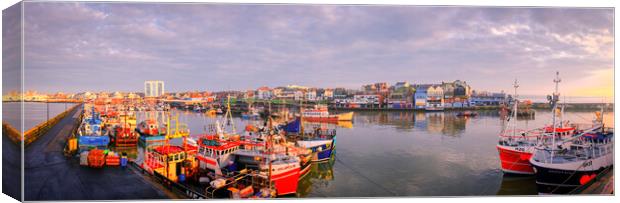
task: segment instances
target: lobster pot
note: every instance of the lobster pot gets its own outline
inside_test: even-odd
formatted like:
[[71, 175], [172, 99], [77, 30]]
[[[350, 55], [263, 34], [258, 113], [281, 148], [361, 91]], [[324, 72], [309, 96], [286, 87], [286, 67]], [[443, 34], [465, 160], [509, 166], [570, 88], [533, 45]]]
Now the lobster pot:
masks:
[[80, 165], [83, 166], [87, 166], [88, 164], [88, 158], [89, 152], [87, 151], [85, 151], [81, 153], [80, 156]]
[[105, 163], [105, 155], [103, 150], [95, 149], [94, 149], [90, 151], [88, 155], [88, 163], [90, 167], [98, 168], [102, 167]]
[[117, 155], [113, 153], [109, 153], [106, 157], [106, 161], [105, 161], [107, 166], [119, 166], [120, 164], [120, 157]]

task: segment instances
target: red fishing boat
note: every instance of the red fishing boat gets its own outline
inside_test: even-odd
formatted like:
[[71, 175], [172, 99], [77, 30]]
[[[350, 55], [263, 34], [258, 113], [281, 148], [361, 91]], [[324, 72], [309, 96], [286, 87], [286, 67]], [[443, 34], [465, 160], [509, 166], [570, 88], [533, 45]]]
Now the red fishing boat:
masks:
[[517, 130], [517, 118], [516, 109], [518, 109], [517, 90], [519, 86], [515, 79], [514, 87], [515, 89], [513, 105], [513, 109], [511, 116], [507, 118], [508, 120], [508, 126], [502, 130], [497, 148], [499, 153], [499, 157], [501, 161], [501, 168], [505, 173], [522, 174], [534, 174], [533, 168], [529, 161], [530, 158], [538, 141], [538, 137], [541, 133], [535, 130], [533, 131]]
[[122, 124], [114, 126], [111, 135], [112, 144], [113, 142], [116, 147], [132, 147], [137, 145], [139, 136], [137, 132], [133, 130], [133, 126], [132, 126], [128, 124]]

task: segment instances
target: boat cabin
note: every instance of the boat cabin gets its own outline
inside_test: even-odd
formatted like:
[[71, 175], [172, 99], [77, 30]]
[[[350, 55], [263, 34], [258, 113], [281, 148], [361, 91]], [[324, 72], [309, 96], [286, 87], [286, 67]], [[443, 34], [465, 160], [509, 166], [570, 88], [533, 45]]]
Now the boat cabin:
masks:
[[187, 171], [191, 171], [191, 165], [188, 167], [183, 163], [189, 160], [186, 151], [182, 147], [166, 145], [167, 146], [162, 146], [156, 147], [146, 153], [144, 164], [144, 168], [151, 172], [155, 173], [155, 172], [167, 178], [172, 181], [177, 182], [181, 175], [185, 177], [187, 175]]
[[232, 154], [239, 149], [241, 145], [240, 142], [236, 141], [221, 140], [215, 135], [207, 135], [207, 136], [200, 138], [198, 144], [198, 152], [197, 157], [200, 162], [200, 168], [203, 169], [212, 170], [218, 175], [222, 175], [221, 168], [228, 166], [233, 160]]

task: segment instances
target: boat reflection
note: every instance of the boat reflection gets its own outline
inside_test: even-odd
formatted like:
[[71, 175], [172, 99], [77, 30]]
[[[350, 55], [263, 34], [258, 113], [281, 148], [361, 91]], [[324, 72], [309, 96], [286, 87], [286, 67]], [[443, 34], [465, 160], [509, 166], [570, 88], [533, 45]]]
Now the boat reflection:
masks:
[[312, 192], [313, 188], [321, 188], [328, 187], [330, 182], [334, 180], [334, 175], [333, 168], [335, 161], [334, 155], [332, 158], [326, 161], [322, 162], [312, 163], [310, 172], [299, 180], [297, 192], [297, 197], [306, 197]]
[[501, 185], [496, 195], [537, 195], [538, 193], [536, 186], [536, 181], [534, 176], [515, 175], [509, 174], [503, 174]]
[[333, 129], [342, 128], [349, 129], [353, 128], [353, 122], [349, 121], [338, 121], [337, 123], [319, 122], [312, 122], [304, 121], [303, 124], [305, 129], [318, 129], [316, 128], [325, 129]]

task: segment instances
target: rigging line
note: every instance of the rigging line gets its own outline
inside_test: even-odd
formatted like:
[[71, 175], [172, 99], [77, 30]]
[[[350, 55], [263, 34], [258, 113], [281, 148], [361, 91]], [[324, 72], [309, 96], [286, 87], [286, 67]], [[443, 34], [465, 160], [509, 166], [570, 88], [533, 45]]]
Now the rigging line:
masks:
[[349, 166], [338, 158], [338, 156], [334, 155], [336, 159], [336, 161], [340, 163], [351, 170], [352, 171], [356, 173], [360, 176], [367, 180], [371, 183], [380, 188], [383, 190], [388, 191], [386, 192], [393, 194], [391, 195], [397, 196], [397, 193], [394, 192], [386, 188], [380, 184], [374, 181], [366, 176], [365, 176], [358, 171], [354, 169], [355, 168]]
[[584, 167], [584, 162], [585, 164], [588, 160], [592, 160], [591, 159], [587, 159], [583, 161], [580, 165], [580, 167], [579, 167], [573, 171], [573, 173], [560, 184], [555, 187], [551, 192], [553, 194], [556, 190], [560, 188], [560, 186], [565, 184], [569, 180], [577, 173], [577, 171], [583, 167]]
[[578, 114], [576, 114], [574, 115], [586, 121], [590, 121], [589, 120], [582, 116]]

